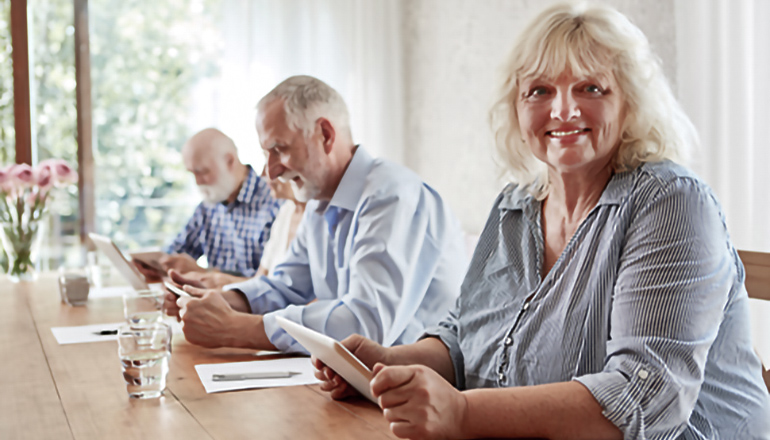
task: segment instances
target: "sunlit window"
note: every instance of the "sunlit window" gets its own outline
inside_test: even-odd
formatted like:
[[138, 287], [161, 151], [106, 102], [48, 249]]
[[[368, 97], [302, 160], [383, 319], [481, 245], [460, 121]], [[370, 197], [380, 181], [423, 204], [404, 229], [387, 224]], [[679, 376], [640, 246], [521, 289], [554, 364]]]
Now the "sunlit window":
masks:
[[191, 92], [199, 81], [216, 75], [218, 71], [217, 56], [221, 48], [215, 27], [219, 1], [159, 0], [92, 0], [89, 4], [90, 37], [94, 140], [96, 211], [96, 232], [112, 236], [118, 244], [128, 249], [162, 245], [180, 230], [191, 214], [199, 198], [183, 165], [179, 150], [190, 133]]
[[[32, 158], [33, 164], [49, 158], [62, 158], [74, 166], [77, 162], [77, 145], [76, 128], [77, 121], [74, 42], [73, 9], [72, 0], [28, 0], [28, 21], [29, 55], [31, 75], [30, 97]], [[78, 200], [77, 187], [71, 186], [67, 194], [58, 193], [51, 208], [47, 245], [44, 251], [43, 268], [54, 267], [64, 261], [75, 261], [80, 258], [79, 241]]]
[[0, 165], [15, 162], [15, 139], [13, 97], [13, 80], [12, 49], [9, 18], [10, 16], [10, 0], [0, 0]]

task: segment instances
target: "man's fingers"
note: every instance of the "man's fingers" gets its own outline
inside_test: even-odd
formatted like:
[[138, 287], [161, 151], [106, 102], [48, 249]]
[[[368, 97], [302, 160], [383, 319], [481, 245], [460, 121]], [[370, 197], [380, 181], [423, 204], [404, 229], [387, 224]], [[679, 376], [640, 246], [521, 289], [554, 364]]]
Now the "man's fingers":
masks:
[[189, 284], [185, 284], [183, 287], [183, 290], [191, 295], [195, 297], [201, 297], [206, 293], [206, 289], [202, 288], [195, 287]]

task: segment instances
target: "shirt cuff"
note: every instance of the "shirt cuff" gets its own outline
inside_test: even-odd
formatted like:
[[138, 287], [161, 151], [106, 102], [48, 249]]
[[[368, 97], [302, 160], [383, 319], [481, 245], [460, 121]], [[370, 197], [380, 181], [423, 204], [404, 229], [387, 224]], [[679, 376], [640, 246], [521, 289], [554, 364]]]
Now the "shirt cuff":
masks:
[[448, 348], [451, 360], [453, 364], [455, 373], [455, 387], [459, 390], [465, 390], [464, 360], [456, 334], [452, 329], [441, 325], [437, 325], [426, 330], [424, 334], [419, 339], [421, 340], [430, 337], [438, 337]]
[[677, 404], [681, 387], [666, 379], [666, 375], [642, 363], [626, 360], [618, 363], [616, 369], [574, 378], [588, 389], [603, 409], [603, 415], [623, 432], [626, 439], [643, 439], [662, 431], [672, 435], [678, 433], [684, 426], [679, 422], [688, 420], [689, 414], [679, 414], [681, 406]]
[[302, 314], [304, 306], [288, 306], [290, 307], [263, 315], [263, 322], [266, 334], [271, 343], [279, 350], [285, 353], [296, 353], [309, 355], [309, 352], [300, 344], [283, 330], [277, 322], [276, 317], [279, 316], [302, 325]]

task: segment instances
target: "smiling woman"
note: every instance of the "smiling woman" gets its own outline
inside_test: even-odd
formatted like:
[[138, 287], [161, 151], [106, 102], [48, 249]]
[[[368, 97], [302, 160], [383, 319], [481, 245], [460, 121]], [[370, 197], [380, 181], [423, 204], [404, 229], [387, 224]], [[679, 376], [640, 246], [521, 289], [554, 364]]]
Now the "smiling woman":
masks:
[[[675, 100], [644, 35], [626, 17], [608, 6], [566, 3], [549, 7], [524, 28], [510, 56], [493, 120], [500, 152], [507, 158], [514, 180], [495, 200], [454, 309], [416, 344], [387, 348], [355, 335], [342, 343], [375, 372], [370, 386], [396, 436], [414, 438], [534, 437], [538, 438], [659, 439], [759, 438], [770, 431], [770, 398], [760, 376], [761, 364], [750, 343], [744, 270], [727, 232], [721, 209], [710, 189], [690, 171], [670, 160], [697, 137]], [[338, 399], [351, 391], [337, 375], [317, 361], [322, 387]]]

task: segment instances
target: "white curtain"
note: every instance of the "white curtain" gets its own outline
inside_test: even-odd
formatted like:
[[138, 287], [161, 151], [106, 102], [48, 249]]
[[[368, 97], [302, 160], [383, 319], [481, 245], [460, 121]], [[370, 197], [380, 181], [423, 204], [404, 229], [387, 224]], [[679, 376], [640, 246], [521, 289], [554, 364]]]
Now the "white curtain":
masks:
[[698, 129], [702, 146], [695, 154], [693, 168], [715, 191], [725, 210], [729, 231], [737, 248], [770, 252], [770, 143], [770, 30], [770, 0], [677, 0], [676, 5], [677, 57], [677, 87], [681, 102]]
[[400, 1], [323, 0], [223, 0], [221, 38], [220, 78], [205, 81], [198, 86], [193, 100], [194, 116], [190, 124], [193, 130], [215, 125], [236, 140], [243, 161], [260, 167], [264, 162], [254, 127], [255, 107], [258, 100], [284, 79], [291, 75], [306, 74], [318, 77], [339, 91], [349, 106], [354, 141], [363, 145], [374, 155], [401, 162], [403, 158], [402, 81], [400, 23]]

